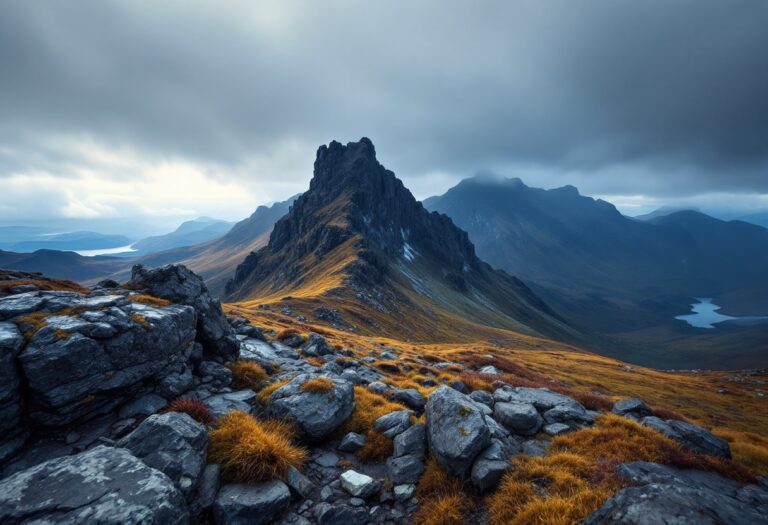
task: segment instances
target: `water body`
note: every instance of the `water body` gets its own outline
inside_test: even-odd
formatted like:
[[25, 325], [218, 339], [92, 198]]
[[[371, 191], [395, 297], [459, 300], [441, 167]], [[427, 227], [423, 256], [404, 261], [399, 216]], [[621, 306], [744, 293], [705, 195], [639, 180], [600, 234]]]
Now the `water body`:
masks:
[[74, 251], [82, 256], [88, 256], [109, 255], [133, 252], [138, 251], [132, 248], [132, 245], [126, 245], [126, 246], [104, 249], [84, 250], [80, 250]]
[[675, 319], [686, 322], [691, 326], [699, 328], [711, 329], [715, 328], [714, 324], [730, 321], [756, 321], [768, 319], [768, 317], [758, 316], [754, 316], [736, 317], [724, 315], [717, 312], [721, 307], [712, 302], [712, 298], [695, 298], [698, 302], [691, 305], [692, 313], [687, 315], [676, 316]]

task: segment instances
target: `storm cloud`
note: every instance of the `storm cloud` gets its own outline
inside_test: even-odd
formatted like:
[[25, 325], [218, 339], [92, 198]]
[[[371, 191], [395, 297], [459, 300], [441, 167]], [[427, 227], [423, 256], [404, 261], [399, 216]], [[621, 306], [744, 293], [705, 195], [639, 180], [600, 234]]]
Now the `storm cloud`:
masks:
[[[547, 1], [297, 2], [81, 1], [2, 2], [0, 11], [0, 183], [21, 185], [40, 176], [60, 181], [63, 191], [93, 193], [78, 196], [88, 214], [162, 213], [160, 201], [121, 207], [113, 196], [137, 181], [145, 185], [135, 198], [151, 201], [158, 166], [166, 166], [162, 188], [172, 187], [173, 176], [200, 184], [200, 198], [168, 205], [167, 213], [230, 212], [246, 215], [249, 208], [305, 189], [316, 147], [331, 140], [373, 139], [382, 160], [422, 197], [441, 192], [461, 178], [485, 169], [547, 187], [573, 183], [590, 194], [628, 196], [660, 203], [703, 195], [753, 196], [765, 200], [768, 181], [768, 1]], [[0, 194], [0, 218], [8, 220], [31, 212]], [[205, 193], [236, 200], [236, 205], [213, 207], [205, 203]], [[49, 211], [77, 210], [68, 202]]]

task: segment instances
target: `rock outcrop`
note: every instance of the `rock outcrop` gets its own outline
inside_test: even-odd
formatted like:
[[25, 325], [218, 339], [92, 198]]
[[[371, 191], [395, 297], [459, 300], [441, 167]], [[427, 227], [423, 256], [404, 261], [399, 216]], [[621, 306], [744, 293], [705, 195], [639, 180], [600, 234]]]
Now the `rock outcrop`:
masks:
[[584, 525], [653, 525], [661, 523], [674, 523], [678, 525], [752, 525], [765, 522], [768, 511], [768, 492], [753, 485], [743, 485], [710, 472], [677, 469], [652, 463], [638, 462], [620, 466], [618, 473], [636, 485], [622, 490], [610, 499], [597, 511], [585, 520]]
[[189, 515], [182, 495], [165, 474], [148, 466], [125, 449], [100, 446], [77, 455], [50, 460], [0, 481], [0, 523], [11, 525], [35, 523], [77, 524], [86, 523], [181, 525], [189, 524]]
[[168, 300], [174, 303], [192, 306], [197, 313], [197, 328], [198, 338], [209, 357], [226, 362], [235, 360], [239, 354], [239, 345], [234, 332], [222, 310], [220, 302], [211, 296], [202, 279], [183, 265], [169, 265], [158, 268], [149, 269], [141, 265], [134, 265], [128, 286], [134, 289], [142, 289], [153, 296]]

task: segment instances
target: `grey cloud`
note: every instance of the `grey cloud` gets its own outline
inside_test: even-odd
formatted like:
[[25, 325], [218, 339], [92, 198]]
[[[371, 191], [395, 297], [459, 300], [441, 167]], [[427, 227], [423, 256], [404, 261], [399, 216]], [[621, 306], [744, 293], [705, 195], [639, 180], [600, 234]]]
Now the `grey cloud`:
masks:
[[[768, 4], [764, 0], [610, 2], [531, 1], [319, 2], [80, 2], [4, 2], [0, 7], [0, 94], [0, 143], [13, 150], [33, 152], [37, 137], [79, 134], [95, 137], [107, 145], [127, 144], [153, 157], [178, 156], [202, 162], [236, 166], [252, 155], [269, 155], [282, 142], [293, 141], [310, 150], [332, 139], [351, 140], [371, 136], [385, 164], [421, 188], [417, 179], [435, 171], [462, 177], [482, 168], [513, 171], [525, 164], [550, 173], [551, 185], [582, 179], [592, 192], [643, 191], [676, 194], [726, 190], [768, 192]], [[0, 177], [31, 163], [55, 171], [57, 161], [39, 153], [0, 159]], [[280, 179], [280, 173], [254, 173], [253, 177]]]

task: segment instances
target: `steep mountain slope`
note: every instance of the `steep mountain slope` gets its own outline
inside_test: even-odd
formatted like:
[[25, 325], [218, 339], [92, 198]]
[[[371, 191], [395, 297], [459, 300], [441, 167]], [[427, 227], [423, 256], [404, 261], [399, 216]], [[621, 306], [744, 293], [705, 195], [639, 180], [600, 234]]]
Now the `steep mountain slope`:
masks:
[[388, 329], [412, 339], [424, 338], [426, 334], [464, 320], [526, 332], [573, 338], [575, 332], [518, 279], [493, 269], [477, 257], [467, 235], [443, 215], [426, 211], [395, 176], [378, 162], [372, 142], [364, 138], [344, 146], [337, 142], [319, 148], [309, 190], [296, 200], [289, 213], [276, 223], [266, 247], [249, 255], [238, 268], [226, 291], [228, 300], [273, 303], [301, 311], [331, 304], [363, 327]]
[[[173, 263], [182, 263], [203, 277], [209, 290], [216, 295], [222, 294], [227, 281], [231, 279], [238, 264], [252, 251], [265, 245], [273, 226], [278, 219], [287, 213], [291, 203], [297, 198], [296, 196], [269, 206], [259, 206], [251, 216], [237, 223], [224, 235], [200, 244], [172, 249], [155, 253], [132, 260], [132, 264], [139, 263], [149, 266], [157, 266]], [[122, 271], [112, 277], [120, 281], [126, 280], [129, 275], [130, 266], [126, 266]]]
[[[494, 265], [518, 275], [557, 310], [587, 329], [620, 336], [622, 340], [651, 346], [663, 343], [661, 351], [678, 347], [690, 351], [685, 339], [693, 333], [673, 317], [686, 312], [693, 297], [713, 297], [732, 315], [766, 315], [768, 309], [768, 229], [738, 221], [722, 221], [694, 211], [676, 212], [642, 221], [625, 217], [609, 203], [583, 196], [572, 186], [548, 190], [530, 188], [517, 179], [466, 179], [441, 196], [427, 199], [424, 207], [445, 213], [468, 232], [480, 255]], [[722, 342], [721, 348], [731, 348], [743, 334], [734, 334], [730, 343]], [[759, 362], [762, 345], [754, 349], [752, 364]], [[628, 350], [618, 345], [618, 355], [628, 359]], [[661, 326], [666, 328], [651, 335], [647, 331]]]

